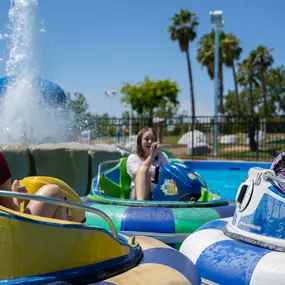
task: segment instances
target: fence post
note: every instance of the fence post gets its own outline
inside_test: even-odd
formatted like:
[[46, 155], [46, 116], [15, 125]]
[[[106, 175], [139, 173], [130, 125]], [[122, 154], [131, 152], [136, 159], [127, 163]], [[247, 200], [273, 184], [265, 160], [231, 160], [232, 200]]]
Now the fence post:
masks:
[[256, 132], [257, 138], [256, 142], [257, 146], [256, 151], [256, 159], [258, 162], [259, 156], [259, 124], [260, 118], [259, 120], [259, 115], [257, 115], [255, 120]]
[[191, 148], [191, 157], [193, 160], [194, 156], [194, 138], [195, 122], [195, 118], [196, 117], [192, 116], [192, 128], [191, 126], [192, 132], [192, 137], [191, 141], [192, 139]]

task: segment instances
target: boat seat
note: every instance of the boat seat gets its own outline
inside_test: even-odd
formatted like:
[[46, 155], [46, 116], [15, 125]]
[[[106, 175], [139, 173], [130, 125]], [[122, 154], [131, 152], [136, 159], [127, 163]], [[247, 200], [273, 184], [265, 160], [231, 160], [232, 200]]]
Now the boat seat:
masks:
[[108, 196], [116, 198], [129, 199], [129, 197], [131, 189], [131, 179], [128, 173], [127, 172], [127, 157], [122, 157], [124, 158], [121, 158], [117, 165], [106, 171], [105, 171], [101, 174], [99, 187], [103, 191], [104, 195], [104, 196]]

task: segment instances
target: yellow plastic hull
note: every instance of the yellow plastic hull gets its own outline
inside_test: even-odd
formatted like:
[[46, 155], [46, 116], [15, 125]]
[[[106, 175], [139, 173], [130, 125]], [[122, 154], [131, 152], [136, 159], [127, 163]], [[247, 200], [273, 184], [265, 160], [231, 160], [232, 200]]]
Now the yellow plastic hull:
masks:
[[121, 284], [128, 285], [143, 284], [147, 285], [160, 284], [168, 285], [172, 284], [191, 285], [201, 285], [199, 274], [191, 261], [178, 251], [154, 239], [146, 237], [130, 237], [119, 234], [119, 241], [114, 238], [111, 233], [101, 228], [78, 223], [38, 217], [16, 212], [0, 206], [0, 283], [25, 284], [46, 284], [57, 281], [66, 281], [75, 284], [102, 284]]
[[129, 239], [121, 237], [121, 243], [117, 242], [110, 233], [105, 230], [100, 228], [87, 226], [79, 223], [67, 222], [51, 219], [36, 217], [16, 212], [0, 207], [0, 248], [1, 252], [0, 257], [0, 280], [19, 278], [30, 276], [36, 276], [78, 268], [119, 259], [128, 259], [129, 255], [137, 256], [136, 263], [141, 259], [140, 252], [140, 248], [137, 242], [131, 246]]
[[[119, 240], [115, 239], [111, 233], [100, 227], [86, 225], [79, 223], [85, 217], [85, 211], [78, 209], [72, 209], [73, 222], [33, 216], [13, 211], [0, 206], [0, 283], [25, 284], [46, 284], [58, 281], [66, 281], [75, 284], [88, 284], [95, 282], [94, 284], [121, 284], [128, 285], [144, 284], [149, 285], [164, 284], [199, 285], [201, 281], [198, 273], [192, 262], [182, 254], [174, 249], [154, 239], [145, 237], [130, 237], [119, 234]], [[40, 176], [42, 177], [27, 177], [19, 182], [27, 187], [28, 193], [35, 194], [40, 187], [50, 183], [57, 184], [64, 193], [68, 201], [82, 203], [79, 197], [69, 186], [59, 179]]]

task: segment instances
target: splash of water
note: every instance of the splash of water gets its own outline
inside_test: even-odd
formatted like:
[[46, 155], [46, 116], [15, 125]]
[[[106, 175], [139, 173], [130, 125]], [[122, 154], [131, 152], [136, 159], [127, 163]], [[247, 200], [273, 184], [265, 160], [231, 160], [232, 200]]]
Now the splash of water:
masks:
[[72, 116], [68, 110], [62, 106], [51, 105], [44, 101], [39, 89], [35, 85], [35, 81], [38, 76], [37, 58], [35, 40], [37, 33], [36, 16], [37, 12], [38, 0], [11, 0], [9, 15], [8, 35], [9, 43], [9, 56], [6, 65], [6, 73], [8, 77], [14, 79], [9, 84], [1, 102], [0, 125], [0, 130], [1, 134], [0, 139], [0, 143], [19, 142], [34, 144], [44, 142], [51, 142], [66, 141], [72, 120]]

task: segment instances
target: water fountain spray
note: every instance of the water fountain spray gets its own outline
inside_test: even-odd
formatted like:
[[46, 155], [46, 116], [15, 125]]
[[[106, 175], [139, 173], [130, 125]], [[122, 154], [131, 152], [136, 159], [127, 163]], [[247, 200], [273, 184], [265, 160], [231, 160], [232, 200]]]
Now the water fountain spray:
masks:
[[10, 80], [5, 93], [1, 101], [0, 116], [0, 133], [1, 131], [0, 143], [7, 143], [22, 142], [32, 144], [47, 142], [51, 142], [66, 141], [72, 120], [71, 115], [66, 106], [51, 104], [46, 101], [38, 85], [39, 71], [37, 52], [35, 41], [38, 32], [36, 19], [38, 6], [38, 0], [11, 0], [9, 12], [8, 37], [9, 42], [8, 46], [9, 54], [6, 66], [6, 74]]

